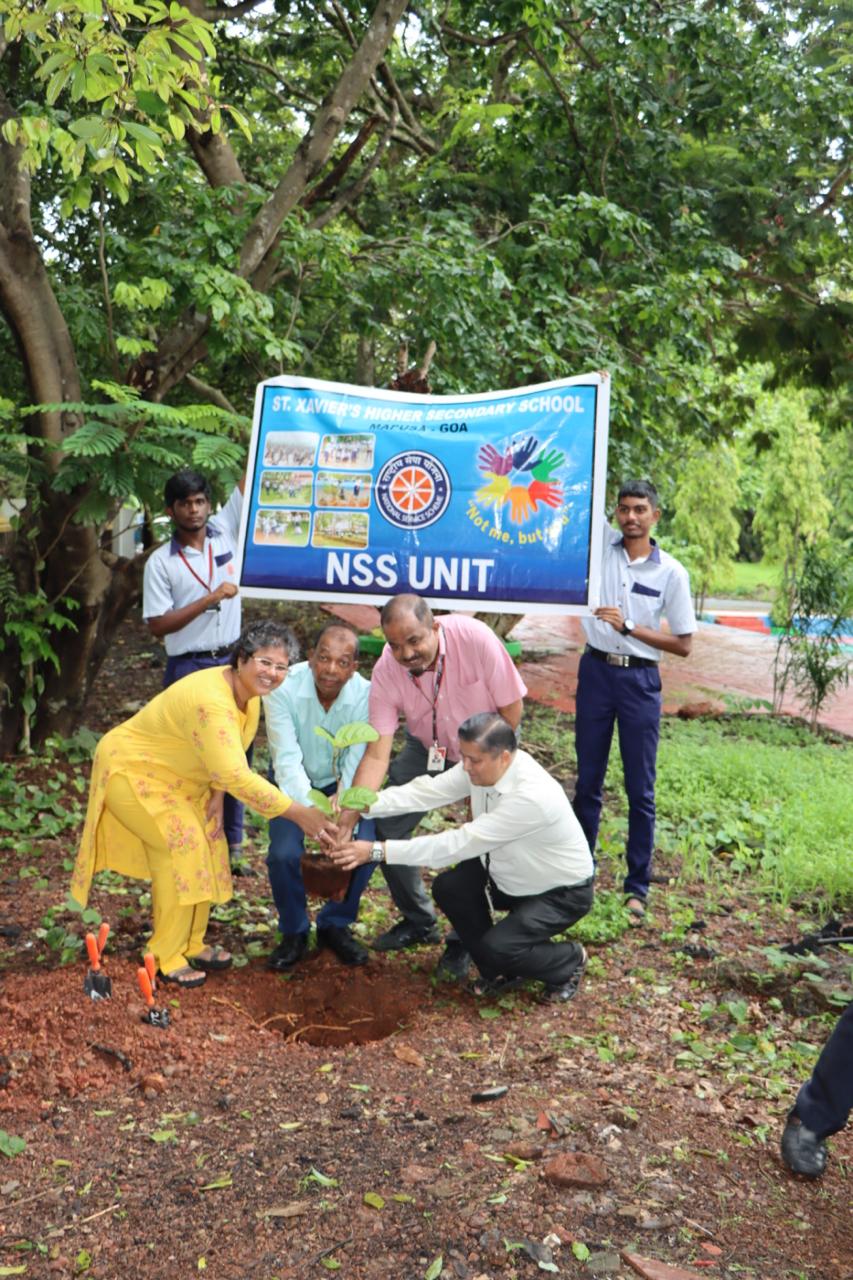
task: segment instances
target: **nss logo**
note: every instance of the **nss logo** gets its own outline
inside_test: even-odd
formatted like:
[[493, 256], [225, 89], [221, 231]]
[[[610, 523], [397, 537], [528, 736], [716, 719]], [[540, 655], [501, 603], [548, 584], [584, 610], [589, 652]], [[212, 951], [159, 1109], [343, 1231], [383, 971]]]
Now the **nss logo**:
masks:
[[442, 463], [434, 455], [415, 450], [396, 455], [383, 466], [377, 478], [375, 489], [377, 505], [381, 514], [392, 525], [402, 528], [424, 528], [439, 519], [449, 504], [451, 493], [450, 477]]

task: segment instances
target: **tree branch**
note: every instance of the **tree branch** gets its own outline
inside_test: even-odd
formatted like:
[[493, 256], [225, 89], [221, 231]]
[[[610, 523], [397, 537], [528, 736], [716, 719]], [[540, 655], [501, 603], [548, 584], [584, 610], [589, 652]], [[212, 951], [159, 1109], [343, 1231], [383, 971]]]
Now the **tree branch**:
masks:
[[489, 48], [513, 41], [526, 38], [529, 32], [529, 27], [523, 26], [513, 31], [489, 38], [473, 36], [452, 27], [448, 24], [442, 21], [438, 24], [440, 31], [454, 39], [466, 44]]
[[362, 126], [356, 138], [352, 141], [342, 157], [323, 180], [302, 197], [299, 204], [306, 209], [311, 208], [317, 201], [331, 196], [350, 167], [363, 149], [379, 122], [377, 116], [371, 116]]
[[394, 132], [397, 121], [396, 109], [394, 110], [371, 158], [356, 182], [338, 192], [328, 207], [311, 221], [311, 229], [318, 230], [324, 228], [348, 206], [357, 202], [366, 189]]
[[[407, 7], [407, 0], [379, 0], [361, 43], [316, 114], [311, 126], [269, 198], [256, 215], [244, 239], [237, 269], [239, 274], [253, 282], [277, 236], [284, 221], [298, 204], [310, 183], [325, 165], [338, 134], [367, 86], [393, 35], [397, 23]], [[149, 399], [160, 400], [206, 355], [204, 339], [211, 321], [207, 313], [188, 310], [169, 334], [162, 339], [154, 356], [137, 361], [129, 372], [128, 382], [142, 388]]]
[[238, 410], [221, 390], [210, 385], [189, 372], [186, 376], [186, 381], [190, 388], [208, 402], [231, 413], [238, 415]]
[[227, 20], [240, 17], [258, 7], [264, 0], [240, 0], [240, 2], [230, 6], [226, 5], [204, 10], [204, 16], [207, 21]]
[[112, 366], [113, 377], [118, 380], [120, 376], [119, 358], [115, 340], [114, 321], [105, 250], [105, 230], [103, 216], [103, 200], [101, 195], [98, 202], [97, 220], [98, 224], [98, 260], [104, 297], [107, 328], [107, 336]]
[[541, 69], [559, 97], [562, 103], [569, 130], [576, 149], [576, 153], [588, 182], [591, 182], [591, 176], [587, 167], [584, 149], [581, 143], [569, 97], [565, 92], [543, 56], [537, 49], [529, 37], [525, 35], [523, 42], [531, 55]]
[[825, 212], [834, 205], [839, 192], [843, 187], [847, 181], [851, 173], [851, 166], [846, 166], [838, 175], [830, 187], [828, 191], [817, 208], [816, 212], [820, 213]]

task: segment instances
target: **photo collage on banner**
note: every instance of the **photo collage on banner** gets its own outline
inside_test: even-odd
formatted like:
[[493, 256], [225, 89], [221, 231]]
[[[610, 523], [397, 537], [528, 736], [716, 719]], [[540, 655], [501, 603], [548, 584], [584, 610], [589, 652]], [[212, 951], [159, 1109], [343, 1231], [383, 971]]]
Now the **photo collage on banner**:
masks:
[[292, 377], [274, 378], [258, 386], [240, 545], [241, 589], [246, 596], [378, 603], [399, 592], [412, 591], [444, 607], [509, 611], [581, 613], [593, 603], [597, 585], [605, 481], [609, 391], [607, 376], [599, 373], [511, 391], [444, 397], [405, 394]]

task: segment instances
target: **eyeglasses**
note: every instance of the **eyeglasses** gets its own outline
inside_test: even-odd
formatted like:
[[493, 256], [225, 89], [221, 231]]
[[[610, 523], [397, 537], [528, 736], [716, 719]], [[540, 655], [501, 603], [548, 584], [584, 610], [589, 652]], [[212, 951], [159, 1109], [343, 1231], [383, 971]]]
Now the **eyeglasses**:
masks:
[[284, 677], [288, 674], [289, 664], [276, 663], [267, 658], [260, 658], [252, 654], [252, 658], [259, 668], [268, 673], [278, 675]]

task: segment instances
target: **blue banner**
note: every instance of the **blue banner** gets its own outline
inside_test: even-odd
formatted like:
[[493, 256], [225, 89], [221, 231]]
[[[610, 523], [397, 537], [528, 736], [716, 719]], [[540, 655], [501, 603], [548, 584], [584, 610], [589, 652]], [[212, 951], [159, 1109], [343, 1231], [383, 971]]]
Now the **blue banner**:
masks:
[[241, 589], [248, 596], [380, 603], [398, 592], [413, 591], [437, 606], [513, 612], [585, 612], [596, 595], [603, 512], [609, 396], [608, 376], [600, 373], [511, 391], [444, 397], [405, 394], [292, 377], [276, 378], [258, 386], [240, 545]]

